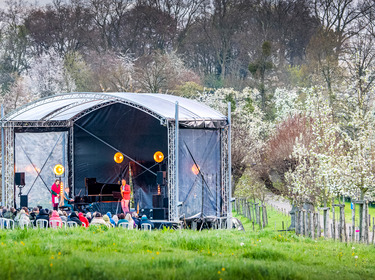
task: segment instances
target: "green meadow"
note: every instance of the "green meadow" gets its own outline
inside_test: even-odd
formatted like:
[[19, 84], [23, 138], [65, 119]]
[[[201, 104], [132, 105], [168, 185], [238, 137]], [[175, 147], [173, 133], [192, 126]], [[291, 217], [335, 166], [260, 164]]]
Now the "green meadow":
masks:
[[37, 229], [6, 231], [0, 231], [0, 279], [176, 279], [321, 279], [375, 279], [375, 246], [342, 243], [323, 240], [314, 240], [297, 236], [293, 233], [275, 231], [275, 222], [278, 228], [281, 220], [288, 218], [273, 211], [269, 211], [269, 226], [260, 231], [258, 225], [253, 232], [251, 223], [242, 218], [246, 231], [210, 230], [197, 231], [183, 230], [176, 231], [160, 230], [150, 232], [132, 231], [117, 228], [107, 230], [94, 228], [52, 229]]

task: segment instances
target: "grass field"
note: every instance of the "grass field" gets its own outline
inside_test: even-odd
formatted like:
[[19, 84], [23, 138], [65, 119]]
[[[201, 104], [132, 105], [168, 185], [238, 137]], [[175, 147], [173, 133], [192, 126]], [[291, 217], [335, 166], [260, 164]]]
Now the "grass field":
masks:
[[247, 232], [220, 230], [207, 230], [200, 232], [186, 230], [174, 231], [169, 230], [146, 232], [117, 229], [104, 230], [79, 228], [64, 230], [28, 230], [0, 231], [0, 279], [206, 279], [330, 279], [334, 277], [342, 279], [375, 279], [375, 250], [373, 246], [339, 243], [322, 240], [316, 241], [296, 236], [292, 233], [274, 231], [274, 222], [286, 217], [270, 210], [269, 217], [270, 226], [262, 231], [257, 229], [253, 232], [251, 223], [242, 218]]

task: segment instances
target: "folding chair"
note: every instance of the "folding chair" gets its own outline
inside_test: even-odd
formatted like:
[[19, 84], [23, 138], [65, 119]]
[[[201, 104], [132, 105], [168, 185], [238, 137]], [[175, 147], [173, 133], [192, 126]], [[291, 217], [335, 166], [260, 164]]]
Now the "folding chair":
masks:
[[61, 222], [63, 221], [53, 220], [48, 222], [50, 223], [49, 224], [50, 228], [62, 228], [63, 223]]
[[152, 229], [151, 224], [147, 223], [143, 223], [141, 226], [141, 230], [147, 231], [145, 230], [147, 230], [151, 231]]
[[68, 221], [67, 224], [68, 227], [77, 227], [78, 225], [76, 222], [72, 221]]
[[48, 222], [49, 224], [48, 220], [44, 219], [40, 219], [36, 221], [36, 228], [43, 228], [47, 229], [48, 227]]
[[118, 226], [119, 227], [126, 229], [130, 229], [130, 223], [126, 222], [121, 222], [123, 223], [119, 223]]
[[14, 229], [14, 221], [10, 219], [4, 219], [4, 228], [9, 229], [15, 230]]
[[25, 220], [21, 220], [19, 223], [19, 226], [21, 229], [25, 229], [25, 226], [27, 230], [28, 228], [31, 227], [32, 227], [31, 222], [26, 222]]

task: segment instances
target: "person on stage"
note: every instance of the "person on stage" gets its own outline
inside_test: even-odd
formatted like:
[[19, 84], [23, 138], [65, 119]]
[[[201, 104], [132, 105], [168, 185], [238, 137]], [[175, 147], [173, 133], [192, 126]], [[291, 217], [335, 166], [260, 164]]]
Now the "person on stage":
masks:
[[73, 208], [71, 204], [69, 203], [74, 202], [74, 199], [70, 199], [69, 196], [69, 187], [67, 187], [69, 186], [65, 187], [64, 196], [64, 204], [63, 206], [65, 207], [69, 207], [70, 211], [73, 211]]
[[54, 210], [58, 210], [59, 201], [60, 185], [60, 180], [58, 179], [57, 178], [51, 188], [52, 198], [52, 205]]
[[125, 214], [129, 212], [129, 206], [131, 194], [131, 189], [129, 185], [127, 184], [125, 179], [122, 179], [122, 183], [120, 189], [122, 197], [121, 203], [122, 209], [124, 213]]

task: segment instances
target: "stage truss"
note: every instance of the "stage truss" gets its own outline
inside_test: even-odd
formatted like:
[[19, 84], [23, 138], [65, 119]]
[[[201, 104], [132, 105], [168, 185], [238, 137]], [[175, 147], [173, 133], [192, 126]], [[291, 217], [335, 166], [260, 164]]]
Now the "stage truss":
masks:
[[5, 161], [4, 172], [2, 178], [4, 181], [5, 187], [4, 192], [5, 190], [4, 198], [5, 196], [4, 205], [9, 206], [9, 207], [14, 206], [15, 195], [14, 174], [14, 129], [11, 125], [4, 130], [4, 144], [5, 150], [3, 154], [4, 156], [4, 163]]
[[[5, 205], [12, 208], [15, 204], [14, 168], [15, 128], [52, 128], [67, 128], [69, 132], [68, 158], [70, 175], [69, 184], [73, 191], [74, 173], [74, 132], [73, 125], [75, 121], [92, 112], [115, 103], [121, 103], [133, 107], [146, 113], [158, 119], [162, 125], [166, 125], [168, 133], [168, 164], [167, 177], [169, 216], [169, 221], [178, 221], [178, 201], [176, 201], [176, 169], [178, 165], [176, 154], [176, 129], [174, 120], [168, 120], [145, 107], [128, 101], [101, 93], [81, 93], [77, 94], [64, 94], [51, 98], [46, 98], [30, 104], [21, 108], [7, 118], [2, 120], [1, 124], [4, 129], [4, 137], [5, 151], [3, 151], [5, 163], [4, 169], [3, 180], [5, 192]], [[220, 218], [228, 218], [231, 216], [230, 201], [231, 196], [230, 191], [230, 179], [231, 175], [229, 159], [230, 151], [228, 148], [229, 126], [221, 129], [220, 137], [221, 139], [221, 192], [222, 198]], [[29, 109], [53, 101], [51, 100], [70, 99], [68, 98], [81, 99], [79, 101], [55, 112], [46, 117], [42, 120], [36, 121], [6, 121], [13, 118]], [[69, 120], [52, 120], [54, 116], [61, 112], [61, 110], [66, 110], [85, 103], [103, 98], [103, 102], [81, 111]]]
[[226, 128], [221, 129], [221, 136], [220, 134], [221, 142], [221, 187], [222, 185], [221, 192], [222, 198], [221, 217], [225, 217], [228, 215], [230, 194], [229, 185], [230, 176], [230, 172], [228, 158], [229, 158], [228, 151], [228, 127], [224, 127]]
[[175, 151], [175, 141], [176, 137], [175, 132], [175, 122], [168, 122], [167, 126], [168, 134], [168, 158], [167, 183], [168, 193], [169, 215], [169, 221], [174, 221], [178, 220], [177, 206], [177, 202], [175, 201], [176, 195], [176, 180], [175, 176], [176, 168], [179, 164], [176, 162]]

